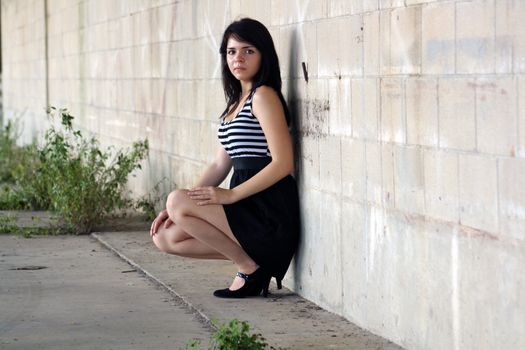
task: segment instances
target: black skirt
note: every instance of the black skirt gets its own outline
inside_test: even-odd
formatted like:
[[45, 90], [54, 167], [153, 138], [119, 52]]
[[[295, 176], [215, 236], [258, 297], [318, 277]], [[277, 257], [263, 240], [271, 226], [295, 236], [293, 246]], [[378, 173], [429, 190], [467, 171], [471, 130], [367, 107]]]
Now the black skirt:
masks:
[[[293, 256], [297, 248], [300, 231], [300, 218], [298, 193], [295, 179], [290, 174], [265, 190], [232, 204], [223, 205], [232, 232], [246, 253], [260, 266], [271, 272], [272, 276], [279, 281], [284, 277]], [[272, 160], [268, 157], [242, 157], [233, 159], [234, 172], [229, 187], [233, 188], [249, 179], [256, 174]]]

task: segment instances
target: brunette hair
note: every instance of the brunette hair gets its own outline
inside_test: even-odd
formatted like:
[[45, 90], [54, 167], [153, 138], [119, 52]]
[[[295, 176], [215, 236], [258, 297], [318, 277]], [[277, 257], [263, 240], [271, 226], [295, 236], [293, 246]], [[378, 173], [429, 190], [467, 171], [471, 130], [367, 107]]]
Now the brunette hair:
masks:
[[232, 74], [229, 69], [226, 58], [227, 44], [230, 37], [234, 37], [238, 41], [249, 43], [258, 49], [261, 54], [261, 65], [259, 70], [253, 78], [252, 92], [260, 86], [265, 85], [273, 88], [277, 93], [282, 104], [287, 122], [290, 123], [290, 114], [288, 108], [281, 91], [282, 84], [278, 57], [275, 48], [271, 35], [265, 26], [258, 21], [248, 18], [244, 18], [230, 24], [224, 32], [220, 48], [222, 71], [222, 79], [227, 105], [221, 117], [225, 115], [232, 109], [237, 108], [242, 91], [240, 83]]

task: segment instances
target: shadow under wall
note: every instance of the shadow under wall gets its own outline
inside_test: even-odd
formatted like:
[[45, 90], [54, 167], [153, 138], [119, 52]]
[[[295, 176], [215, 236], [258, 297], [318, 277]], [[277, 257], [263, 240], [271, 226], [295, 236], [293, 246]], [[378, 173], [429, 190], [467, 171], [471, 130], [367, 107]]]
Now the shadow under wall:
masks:
[[[294, 150], [295, 168], [294, 176], [298, 185], [301, 183], [301, 177], [303, 168], [302, 163], [302, 146], [300, 140], [301, 121], [302, 119], [300, 104], [301, 103], [298, 86], [300, 80], [295, 78], [295, 73], [298, 69], [300, 63], [297, 61], [299, 48], [297, 29], [292, 29], [289, 51], [289, 60], [287, 63], [288, 78], [287, 85], [287, 102], [290, 113], [290, 124], [289, 126], [292, 137], [293, 146]], [[294, 258], [292, 267], [296, 286], [301, 286], [301, 278], [299, 262], [300, 260], [300, 250], [298, 249]], [[301, 234], [299, 238], [299, 247], [302, 247], [302, 213], [301, 215]], [[305, 83], [307, 83], [307, 79], [305, 74]]]

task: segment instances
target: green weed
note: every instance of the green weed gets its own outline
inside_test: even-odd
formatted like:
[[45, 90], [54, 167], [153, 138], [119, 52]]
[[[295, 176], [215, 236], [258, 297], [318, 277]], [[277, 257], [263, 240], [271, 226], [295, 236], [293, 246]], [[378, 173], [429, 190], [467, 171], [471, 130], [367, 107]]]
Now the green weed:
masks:
[[[51, 120], [58, 118], [60, 127], [52, 126], [46, 131], [43, 146], [31, 148], [25, 161], [11, 167], [10, 171], [14, 176], [14, 184], [3, 188], [0, 192], [0, 209], [25, 209], [48, 210], [56, 212], [65, 225], [78, 234], [90, 232], [93, 226], [117, 210], [133, 207], [133, 202], [128, 198], [125, 187], [129, 175], [135, 170], [141, 168], [140, 162], [148, 156], [148, 140], [133, 143], [131, 150], [125, 151], [121, 150], [115, 151], [112, 147], [102, 150], [97, 139], [85, 137], [80, 130], [74, 129], [72, 122], [74, 118], [67, 110], [50, 107], [47, 112]], [[4, 133], [8, 140], [13, 131], [6, 129]], [[11, 143], [7, 140], [6, 147]]]
[[[260, 334], [256, 333], [250, 334], [250, 325], [245, 321], [240, 322], [236, 318], [228, 323], [220, 324], [219, 325], [214, 321], [212, 321], [214, 325], [218, 326], [218, 330], [214, 334], [211, 339], [207, 350], [264, 350], [269, 348], [271, 350], [287, 350], [284, 348], [276, 348], [272, 346], [269, 346], [264, 337]], [[191, 340], [183, 350], [194, 349], [200, 349], [200, 341], [195, 340]]]

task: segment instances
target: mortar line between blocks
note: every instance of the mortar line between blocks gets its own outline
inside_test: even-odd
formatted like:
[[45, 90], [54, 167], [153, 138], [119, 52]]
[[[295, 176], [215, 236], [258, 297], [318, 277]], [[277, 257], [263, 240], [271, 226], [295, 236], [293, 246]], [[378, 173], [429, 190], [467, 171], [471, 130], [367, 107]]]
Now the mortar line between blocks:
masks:
[[218, 328], [212, 323], [210, 318], [202, 311], [194, 306], [189, 300], [175, 291], [175, 290], [131, 259], [126, 256], [101, 237], [96, 233], [91, 233], [90, 236], [97, 240], [100, 244], [123, 260], [130, 265], [135, 268], [143, 274], [150, 280], [167, 291], [170, 294], [177, 299], [182, 302], [192, 311], [199, 321], [210, 327], [214, 330], [218, 330]]

